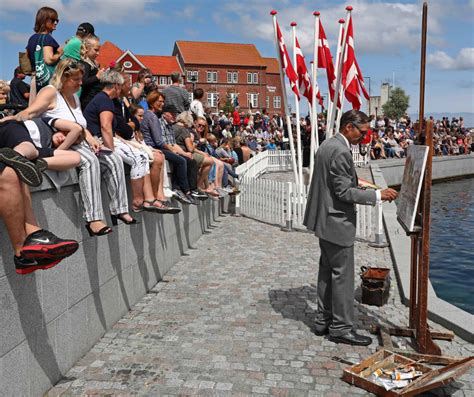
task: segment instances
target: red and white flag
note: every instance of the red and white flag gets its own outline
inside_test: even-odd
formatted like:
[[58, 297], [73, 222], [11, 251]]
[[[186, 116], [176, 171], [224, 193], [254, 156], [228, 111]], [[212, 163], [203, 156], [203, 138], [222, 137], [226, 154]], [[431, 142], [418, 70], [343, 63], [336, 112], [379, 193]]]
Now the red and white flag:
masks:
[[359, 67], [355, 56], [353, 27], [352, 22], [352, 17], [350, 17], [347, 26], [346, 48], [342, 70], [342, 82], [347, 100], [352, 104], [353, 108], [359, 110], [362, 104], [362, 99], [360, 95], [361, 90], [365, 98], [369, 101], [370, 97], [365, 88], [363, 77]]
[[334, 98], [336, 80], [335, 71], [334, 67], [333, 60], [324, 29], [320, 19], [319, 24], [318, 52], [318, 63], [317, 67], [320, 68], [326, 69], [326, 71], [331, 102]]
[[[309, 74], [305, 63], [305, 59], [298, 41], [295, 37], [295, 41], [296, 63], [296, 69], [299, 85], [299, 91], [307, 98], [309, 103], [312, 104], [312, 88], [311, 79]], [[320, 94], [319, 88], [316, 82], [316, 96], [320, 104], [323, 108], [323, 102], [322, 98]]]
[[282, 68], [289, 80], [290, 85], [292, 90], [297, 96], [299, 101], [298, 81], [298, 77], [292, 65], [282, 34], [277, 21], [276, 22], [277, 38], [278, 42], [280, 59]]

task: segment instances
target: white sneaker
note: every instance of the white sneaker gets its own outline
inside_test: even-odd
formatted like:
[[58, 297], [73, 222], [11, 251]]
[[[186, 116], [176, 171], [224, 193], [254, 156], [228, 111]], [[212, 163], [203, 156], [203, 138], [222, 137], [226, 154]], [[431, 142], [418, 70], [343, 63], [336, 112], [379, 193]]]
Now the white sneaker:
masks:
[[164, 188], [163, 189], [165, 197], [170, 198], [171, 198], [176, 195], [175, 194], [172, 190], [166, 187]]

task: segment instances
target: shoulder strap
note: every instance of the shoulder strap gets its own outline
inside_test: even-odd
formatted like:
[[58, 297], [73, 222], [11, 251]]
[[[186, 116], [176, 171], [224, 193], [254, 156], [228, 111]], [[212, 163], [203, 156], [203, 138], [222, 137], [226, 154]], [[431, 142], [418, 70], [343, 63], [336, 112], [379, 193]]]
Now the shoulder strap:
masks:
[[61, 92], [58, 91], [61, 96], [66, 104], [69, 110], [73, 116], [74, 119], [76, 123], [78, 123], [75, 115], [71, 108], [66, 99]]

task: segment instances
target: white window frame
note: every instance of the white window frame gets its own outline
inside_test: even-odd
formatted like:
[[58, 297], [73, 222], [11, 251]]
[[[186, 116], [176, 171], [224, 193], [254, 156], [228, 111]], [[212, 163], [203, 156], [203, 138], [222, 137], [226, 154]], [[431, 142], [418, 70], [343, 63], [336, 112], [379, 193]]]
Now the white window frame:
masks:
[[238, 72], [234, 71], [228, 71], [227, 74], [227, 83], [230, 84], [237, 84], [238, 82]]
[[238, 99], [238, 94], [236, 93], [229, 93], [230, 99], [232, 106], [234, 106], [234, 101], [237, 96]]
[[217, 75], [217, 71], [207, 71], [207, 82], [210, 83], [217, 83], [218, 81]]
[[281, 107], [281, 96], [274, 96], [273, 99], [273, 108], [276, 109], [280, 109]]
[[270, 105], [270, 96], [267, 95], [266, 98], [266, 108], [269, 109]]
[[247, 84], [258, 84], [258, 73], [254, 72], [248, 72], [247, 75]]
[[187, 73], [187, 81], [190, 82], [191, 82], [190, 77], [194, 75], [195, 77], [196, 75], [196, 82], [200, 81], [199, 80], [199, 72], [195, 70], [188, 70]]
[[259, 94], [257, 93], [248, 93], [247, 96], [247, 100], [249, 109], [251, 104], [252, 109], [258, 109], [259, 107]]
[[191, 103], [194, 99], [194, 93], [192, 92], [188, 92], [189, 96], [189, 100]]
[[212, 108], [217, 108], [219, 99], [219, 94], [216, 92], [208, 92], [207, 95], [207, 104]]
[[159, 79], [159, 85], [167, 85], [168, 83], [168, 77], [166, 76], [160, 76]]

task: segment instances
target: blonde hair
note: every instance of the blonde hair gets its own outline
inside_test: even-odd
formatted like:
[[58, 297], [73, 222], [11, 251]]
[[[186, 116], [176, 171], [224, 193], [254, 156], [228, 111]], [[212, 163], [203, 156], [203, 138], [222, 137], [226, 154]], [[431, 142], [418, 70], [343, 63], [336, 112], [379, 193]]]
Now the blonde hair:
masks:
[[79, 62], [71, 58], [67, 58], [60, 61], [57, 65], [53, 75], [50, 81], [51, 86], [52, 85], [59, 91], [62, 89], [63, 78], [68, 78], [75, 74], [79, 73], [83, 74], [83, 66]]
[[6, 94], [10, 91], [10, 87], [8, 83], [6, 81], [2, 80], [0, 80], [0, 92], [4, 92], [2, 93]]
[[98, 66], [96, 62], [91, 60], [87, 57], [87, 53], [92, 46], [96, 43], [100, 43], [99, 37], [98, 37], [94, 35], [88, 35], [83, 39], [81, 44], [80, 53], [81, 60], [86, 61], [89, 63], [93, 63], [95, 67], [96, 66]]
[[184, 124], [185, 127], [190, 128], [193, 126], [193, 119], [192, 115], [190, 111], [185, 111], [181, 113], [176, 117], [176, 122]]

